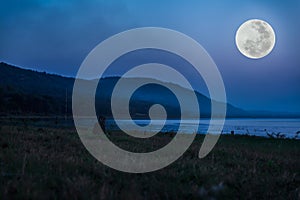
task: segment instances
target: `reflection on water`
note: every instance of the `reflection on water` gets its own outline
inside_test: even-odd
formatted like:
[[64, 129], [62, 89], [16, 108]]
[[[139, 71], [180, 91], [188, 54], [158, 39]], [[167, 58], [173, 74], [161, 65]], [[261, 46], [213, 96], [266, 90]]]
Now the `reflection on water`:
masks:
[[[223, 130], [222, 134], [229, 134], [232, 130], [236, 134], [244, 134], [262, 136], [267, 136], [267, 133], [271, 134], [274, 133], [281, 133], [288, 137], [294, 137], [297, 132], [300, 131], [300, 119], [226, 119]], [[185, 133], [192, 133], [196, 132], [201, 134], [205, 134], [208, 128], [210, 121], [209, 119], [201, 119], [200, 122], [197, 120], [182, 120], [184, 121], [176, 120], [167, 120], [163, 129], [161, 130], [157, 128], [166, 121], [160, 120], [154, 120], [150, 128], [149, 126], [149, 131], [158, 132], [169, 132], [173, 131], [176, 132], [181, 122], [181, 126]], [[106, 125], [108, 129], [115, 130], [119, 130], [115, 123], [111, 120], [107, 120]], [[88, 119], [82, 119], [82, 125], [92, 127], [95, 122]], [[149, 120], [135, 120], [135, 123], [141, 126], [145, 126], [149, 124]], [[130, 126], [127, 120], [119, 120], [120, 123], [128, 124], [127, 130], [131, 130]], [[197, 130], [198, 124], [199, 126]]]

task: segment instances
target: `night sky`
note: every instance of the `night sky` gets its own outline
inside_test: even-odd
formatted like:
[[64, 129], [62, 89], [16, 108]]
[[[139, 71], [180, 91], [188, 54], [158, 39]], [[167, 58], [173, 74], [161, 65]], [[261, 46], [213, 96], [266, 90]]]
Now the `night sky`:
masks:
[[[102, 1], [93, 0], [1, 0], [0, 7], [0, 61], [27, 68], [74, 77], [80, 65], [89, 52], [100, 42], [117, 33], [133, 28], [151, 26], [169, 28], [179, 31], [193, 38], [201, 44], [211, 56], [217, 65], [223, 77], [229, 102], [241, 108], [253, 110], [264, 110], [294, 112], [300, 112], [300, 41], [299, 37], [300, 29], [300, 0], [293, 0], [279, 1], [273, 0], [264, 1], [260, 0], [231, 1], [215, 0], [206, 1], [154, 0], [149, 1], [129, 0]], [[276, 44], [271, 54], [261, 59], [256, 60], [247, 58], [240, 53], [235, 45], [235, 34], [239, 26], [245, 21], [253, 18], [265, 20], [272, 26], [276, 34]], [[129, 65], [136, 62], [133, 57], [126, 60], [124, 65]], [[197, 84], [198, 78], [191, 76], [189, 78], [193, 84]], [[206, 94], [200, 83], [199, 90]], [[115, 74], [117, 69], [110, 71]], [[156, 54], [151, 52], [151, 56]]]

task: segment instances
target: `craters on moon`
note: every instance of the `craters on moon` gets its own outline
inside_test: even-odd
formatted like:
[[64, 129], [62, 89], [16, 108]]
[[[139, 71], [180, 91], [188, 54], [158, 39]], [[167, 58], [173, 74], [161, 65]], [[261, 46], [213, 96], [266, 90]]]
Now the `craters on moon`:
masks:
[[254, 19], [253, 20], [249, 20], [242, 24], [239, 28], [236, 34], [236, 44], [240, 52], [244, 55], [250, 58], [256, 59], [261, 58], [267, 55], [271, 52], [274, 47], [275, 43], [275, 34], [273, 28], [266, 22], [262, 20]]

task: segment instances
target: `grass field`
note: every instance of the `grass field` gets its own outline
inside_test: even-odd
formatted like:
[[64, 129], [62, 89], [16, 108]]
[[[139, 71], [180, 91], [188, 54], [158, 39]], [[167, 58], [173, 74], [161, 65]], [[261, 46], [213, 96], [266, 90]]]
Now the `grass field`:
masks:
[[[83, 199], [225, 199], [300, 199], [300, 140], [282, 139], [271, 139], [259, 137], [221, 135], [220, 139], [211, 153], [203, 159], [198, 159], [198, 152], [203, 139], [203, 135], [199, 135], [186, 153], [174, 163], [165, 168], [155, 172], [140, 174], [130, 174], [117, 171], [103, 165], [90, 155], [82, 144], [74, 128], [70, 126], [51, 125], [45, 126], [48, 122], [38, 124], [13, 121], [7, 123], [1, 122], [0, 131], [0, 199], [60, 199], [64, 198]], [[136, 150], [143, 148], [158, 147], [165, 144], [172, 139], [170, 134], [161, 134], [148, 144], [135, 145]], [[130, 148], [130, 139], [119, 133], [111, 133], [111, 139], [120, 146]]]

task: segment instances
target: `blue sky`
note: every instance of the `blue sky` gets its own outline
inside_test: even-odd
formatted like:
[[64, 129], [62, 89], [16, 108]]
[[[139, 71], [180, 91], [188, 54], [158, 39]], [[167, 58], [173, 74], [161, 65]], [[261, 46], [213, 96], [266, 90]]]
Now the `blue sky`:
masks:
[[[100, 42], [113, 35], [125, 30], [138, 27], [153, 26], [169, 28], [182, 32], [198, 41], [209, 53], [217, 65], [223, 77], [229, 102], [244, 109], [300, 112], [300, 40], [298, 39], [300, 30], [300, 1], [296, 0], [279, 1], [273, 0], [247, 0], [243, 1], [233, 0], [225, 1], [217, 0], [203, 1], [155, 0], [149, 1], [127, 0], [118, 1], [90, 0], [2, 0], [0, 8], [0, 60], [26, 68], [30, 68], [70, 76], [75, 76], [80, 64], [89, 52]], [[249, 59], [240, 54], [234, 43], [236, 29], [245, 21], [253, 18], [263, 19], [271, 24], [275, 31], [277, 40], [275, 47], [269, 56], [257, 60]], [[196, 85], [199, 78], [191, 76], [191, 82]], [[199, 89], [205, 93], [204, 88], [199, 83]]]

